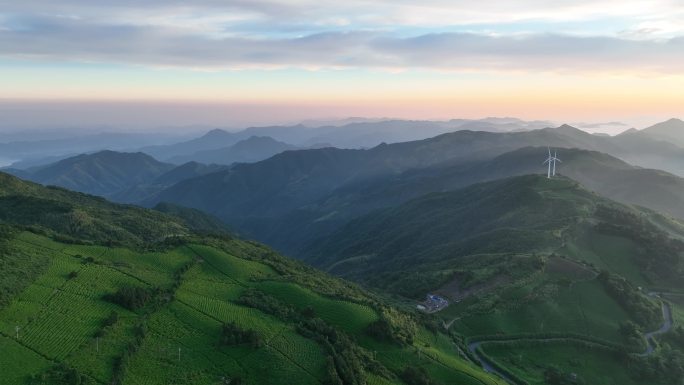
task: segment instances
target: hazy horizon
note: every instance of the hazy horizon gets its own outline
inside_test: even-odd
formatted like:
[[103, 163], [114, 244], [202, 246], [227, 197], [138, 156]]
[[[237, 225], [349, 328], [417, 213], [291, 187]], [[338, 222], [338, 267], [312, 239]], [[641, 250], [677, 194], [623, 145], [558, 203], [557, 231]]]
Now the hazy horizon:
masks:
[[344, 118], [350, 116], [418, 119], [479, 118], [489, 116], [513, 116], [528, 120], [550, 120], [561, 123], [618, 121], [640, 128], [671, 117], [682, 116], [681, 101], [684, 97], [684, 24], [684, 4], [670, 0], [535, 1], [451, 2], [432, 0], [415, 5], [410, 2], [242, 1], [149, 2], [68, 0], [57, 3], [42, 0], [23, 2], [0, 0], [0, 118], [4, 132], [10, 125], [20, 129], [43, 127], [96, 126], [105, 125], [120, 128], [143, 128], [205, 125], [238, 128], [252, 125], [285, 124], [310, 119]]
[[604, 119], [588, 120], [577, 119], [570, 116], [564, 118], [551, 116], [517, 116], [509, 114], [476, 114], [456, 109], [451, 115], [448, 110], [438, 115], [418, 109], [406, 109], [393, 115], [391, 110], [342, 106], [297, 107], [289, 105], [277, 105], [201, 103], [127, 102], [8, 101], [0, 101], [0, 136], [28, 131], [34, 132], [69, 131], [79, 132], [90, 131], [94, 133], [117, 132], [163, 133], [175, 136], [194, 135], [216, 128], [232, 131], [238, 131], [248, 127], [279, 125], [293, 125], [310, 122], [314, 125], [337, 121], [342, 122], [349, 119], [446, 121], [456, 119], [514, 118], [529, 121], [547, 121], [554, 125], [568, 124], [592, 133], [605, 133], [613, 135], [630, 128], [641, 129], [662, 121], [680, 116], [632, 116], [625, 119], [608, 116]]

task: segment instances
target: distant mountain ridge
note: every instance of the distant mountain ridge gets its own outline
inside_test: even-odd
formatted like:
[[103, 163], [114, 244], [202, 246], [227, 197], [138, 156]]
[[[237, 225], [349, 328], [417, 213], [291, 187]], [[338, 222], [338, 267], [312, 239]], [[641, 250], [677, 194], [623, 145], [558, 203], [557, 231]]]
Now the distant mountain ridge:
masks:
[[684, 148], [684, 121], [674, 118], [665, 121], [654, 125], [637, 132], [638, 134], [645, 135], [652, 138], [670, 142]]
[[208, 164], [213, 164], [230, 165], [234, 163], [249, 163], [263, 160], [287, 150], [292, 150], [299, 149], [298, 147], [279, 141], [267, 136], [252, 136], [227, 147], [210, 150], [199, 151], [188, 155], [181, 155], [170, 158], [169, 162], [177, 164], [181, 164], [187, 162], [198, 162]]
[[[613, 155], [562, 150], [560, 157], [569, 156], [560, 168], [589, 187], [622, 202], [640, 204], [681, 217], [684, 213], [678, 209], [684, 201], [678, 186], [684, 186], [680, 177], [655, 170], [642, 170], [614, 157], [615, 155], [637, 159], [649, 154], [677, 160], [684, 150], [664, 142], [641, 138], [622, 139], [596, 136], [565, 125], [561, 127], [514, 133], [499, 133], [459, 131], [420, 141], [381, 145], [369, 150], [324, 149], [286, 152], [261, 162], [246, 164], [177, 184], [165, 190], [145, 203], [152, 206], [160, 202], [169, 202], [209, 212], [225, 221], [236, 230], [286, 252], [296, 254], [299, 249], [318, 236], [326, 234], [355, 216], [376, 208], [399, 203], [423, 193], [464, 187], [468, 184], [544, 170], [541, 164], [548, 145], [555, 148], [581, 148]], [[535, 149], [515, 151], [530, 146], [540, 146]], [[592, 160], [584, 166], [581, 159]], [[658, 163], [652, 159], [644, 163]]]
[[[106, 150], [119, 151], [129, 151], [136, 147], [145, 146], [156, 143], [165, 144], [174, 141], [176, 137], [158, 133], [129, 133], [105, 132], [94, 134], [72, 132], [66, 137], [41, 140], [29, 140], [24, 134], [22, 141], [0, 142], [0, 154], [5, 158], [14, 160], [16, 164], [11, 167], [26, 168], [38, 165], [44, 165], [74, 154], [89, 153]], [[39, 133], [35, 136], [41, 137]]]
[[335, 124], [320, 126], [313, 126], [301, 124], [286, 126], [250, 127], [240, 131], [230, 132], [219, 129], [211, 130], [201, 137], [188, 141], [169, 145], [144, 147], [139, 150], [162, 160], [169, 160], [178, 156], [187, 161], [189, 156], [195, 153], [226, 148], [253, 136], [268, 136], [275, 140], [299, 147], [320, 146], [321, 142], [332, 147], [345, 148], [370, 148], [382, 143], [393, 143], [419, 140], [454, 131], [467, 129], [481, 131], [504, 132], [537, 129], [549, 126], [551, 122], [535, 121], [529, 122], [514, 118], [487, 118], [478, 120], [456, 119], [445, 121], [419, 121], [388, 119], [377, 120], [359, 119], [351, 119], [340, 125]]

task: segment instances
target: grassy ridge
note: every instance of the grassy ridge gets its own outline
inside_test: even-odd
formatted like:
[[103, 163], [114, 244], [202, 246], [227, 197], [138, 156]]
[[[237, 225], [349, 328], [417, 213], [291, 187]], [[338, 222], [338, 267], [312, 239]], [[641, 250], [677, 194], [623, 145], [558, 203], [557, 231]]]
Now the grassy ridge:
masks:
[[191, 232], [181, 219], [158, 212], [126, 205], [117, 205], [100, 198], [55, 187], [46, 187], [23, 181], [4, 173], [0, 173], [0, 223], [37, 228], [45, 232], [59, 235], [60, 239], [71, 242], [98, 244], [141, 246], [147, 243], [160, 241], [169, 236], [188, 234]]
[[[486, 336], [525, 336], [576, 335], [624, 347], [625, 353], [644, 350], [642, 334], [658, 328], [662, 322], [660, 303], [647, 295], [650, 287], [676, 289], [684, 283], [684, 245], [681, 241], [684, 232], [679, 222], [642, 208], [620, 204], [601, 197], [563, 176], [549, 180], [541, 176], [529, 175], [475, 185], [461, 190], [429, 194], [395, 207], [381, 210], [353, 221], [327, 239], [322, 239], [308, 251], [310, 260], [334, 273], [416, 300], [431, 292], [446, 296], [453, 304], [434, 316], [465, 340]], [[645, 374], [633, 371], [630, 376], [655, 383], [666, 383], [656, 371]], [[661, 348], [658, 359], [670, 362], [682, 361]], [[535, 364], [546, 368], [543, 356], [534, 356]], [[537, 381], [530, 373], [524, 380]], [[499, 349], [516, 349], [508, 345]]]

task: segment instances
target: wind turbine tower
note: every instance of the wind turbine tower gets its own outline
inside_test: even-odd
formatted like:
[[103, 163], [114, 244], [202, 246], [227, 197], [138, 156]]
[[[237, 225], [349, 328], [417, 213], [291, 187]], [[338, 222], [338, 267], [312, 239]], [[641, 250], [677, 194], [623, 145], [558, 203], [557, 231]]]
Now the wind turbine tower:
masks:
[[555, 150], [554, 149], [553, 164], [552, 176], [555, 176], [556, 164], [556, 162], [563, 162], [558, 158], [557, 157], [557, 151]]
[[552, 155], [549, 147], [548, 149], [548, 158], [542, 163], [544, 164], [548, 164], [547, 177], [549, 179], [553, 176], [555, 176], [556, 164], [557, 161], [562, 162], [561, 160], [557, 158], [557, 151], [554, 150], [554, 154]]

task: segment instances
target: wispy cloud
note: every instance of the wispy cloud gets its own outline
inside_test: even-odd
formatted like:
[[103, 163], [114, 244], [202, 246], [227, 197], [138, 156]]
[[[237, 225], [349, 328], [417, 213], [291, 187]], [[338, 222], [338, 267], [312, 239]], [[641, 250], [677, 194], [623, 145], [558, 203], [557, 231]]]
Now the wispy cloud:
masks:
[[0, 56], [38, 60], [118, 63], [137, 65], [215, 69], [274, 68], [373, 68], [398, 70], [420, 68], [447, 70], [588, 71], [682, 73], [684, 69], [680, 64], [684, 58], [684, 6], [680, 0], [546, 0], [496, 1], [464, 0], [460, 1], [428, 0], [419, 3], [405, 0], [292, 1], [244, 0], [197, 0], [190, 2], [175, 0], [63, 0], [58, 2], [50, 0], [15, 1], [0, 0]]
[[368, 68], [391, 69], [422, 68], [445, 70], [588, 71], [684, 73], [684, 37], [662, 39], [634, 39], [618, 36], [581, 36], [551, 33], [496, 34], [455, 32], [433, 33], [404, 37], [388, 31], [356, 30], [312, 33], [296, 37], [275, 37], [232, 35], [221, 36], [185, 26], [103, 23], [72, 17], [23, 15], [6, 18], [0, 30], [0, 55], [43, 60], [61, 60], [157, 66], [206, 68], [211, 69], [274, 68], [290, 67], [303, 68]]

